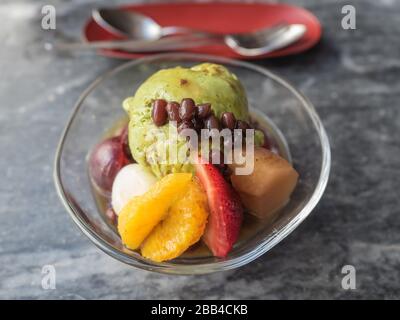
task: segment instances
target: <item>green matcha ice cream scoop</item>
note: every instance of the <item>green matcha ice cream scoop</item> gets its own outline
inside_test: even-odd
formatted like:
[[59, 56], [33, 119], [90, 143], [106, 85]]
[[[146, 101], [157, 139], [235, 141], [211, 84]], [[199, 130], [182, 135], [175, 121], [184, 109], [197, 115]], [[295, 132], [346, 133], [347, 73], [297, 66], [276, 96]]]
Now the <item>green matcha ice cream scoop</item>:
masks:
[[185, 138], [178, 135], [171, 135], [171, 124], [167, 124], [161, 127], [155, 127], [151, 116], [152, 104], [155, 99], [162, 99], [179, 102], [185, 98], [192, 98], [197, 104], [210, 103], [215, 115], [219, 118], [223, 112], [232, 112], [237, 119], [247, 121], [249, 117], [247, 99], [245, 91], [239, 80], [223, 66], [209, 63], [205, 63], [189, 68], [178, 67], [158, 71], [149, 78], [139, 87], [134, 96], [126, 99], [123, 104], [123, 108], [127, 111], [130, 119], [129, 124], [129, 145], [134, 159], [143, 166], [150, 168], [157, 177], [161, 177], [169, 173], [180, 172], [189, 172], [194, 169], [186, 157], [179, 157], [179, 161], [174, 157], [169, 158], [169, 154], [165, 155], [165, 147], [175, 143], [179, 154], [188, 154], [188, 148]]

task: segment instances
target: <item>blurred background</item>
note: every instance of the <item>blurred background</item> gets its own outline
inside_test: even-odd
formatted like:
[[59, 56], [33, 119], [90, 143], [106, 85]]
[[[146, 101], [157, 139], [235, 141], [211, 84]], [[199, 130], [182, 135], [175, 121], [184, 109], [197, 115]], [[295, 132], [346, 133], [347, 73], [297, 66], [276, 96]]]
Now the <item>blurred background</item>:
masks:
[[[393, 0], [302, 0], [285, 2], [304, 7], [317, 16], [324, 29], [320, 43], [307, 52], [290, 57], [259, 60], [252, 62], [266, 67], [287, 79], [303, 92], [314, 104], [328, 132], [332, 149], [332, 170], [329, 184], [321, 202], [304, 223], [282, 242], [262, 257], [242, 268], [228, 272], [202, 276], [169, 276], [154, 274], [121, 264], [96, 248], [75, 226], [56, 195], [52, 175], [55, 150], [65, 124], [79, 95], [96, 77], [125, 61], [98, 56], [94, 53], [73, 53], [53, 54], [42, 49], [44, 42], [53, 39], [69, 41], [80, 39], [83, 26], [93, 8], [130, 3], [135, 1], [45, 0], [1, 0], [0, 5], [0, 42], [0, 169], [0, 299], [95, 299], [184, 299], [313, 299], [400, 298], [400, 196], [400, 128], [400, 40], [400, 2]], [[46, 31], [41, 28], [41, 7], [50, 4], [55, 6], [57, 14], [57, 30]], [[358, 273], [356, 290], [344, 290], [340, 284], [344, 275], [340, 272], [345, 265], [353, 265]], [[44, 265], [54, 265], [57, 272], [57, 286], [55, 290], [44, 290], [41, 284]], [[341, 25], [343, 6], [348, 4], [356, 8], [356, 30], [344, 30]]]

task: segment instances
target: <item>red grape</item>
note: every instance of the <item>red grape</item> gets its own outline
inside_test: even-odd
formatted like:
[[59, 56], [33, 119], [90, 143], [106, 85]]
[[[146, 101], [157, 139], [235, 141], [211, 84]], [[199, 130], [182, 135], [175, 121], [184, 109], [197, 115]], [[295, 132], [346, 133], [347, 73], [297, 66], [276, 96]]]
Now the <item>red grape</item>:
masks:
[[92, 181], [99, 190], [106, 195], [110, 195], [110, 194], [115, 177], [121, 168], [130, 163], [130, 161], [125, 153], [120, 137], [113, 137], [105, 140], [96, 146], [90, 156], [89, 163], [89, 171]]
[[133, 158], [130, 150], [128, 137], [129, 133], [129, 127], [127, 124], [122, 130], [119, 136], [120, 137], [120, 141], [122, 145], [124, 151], [127, 158], [133, 162]]
[[112, 224], [116, 225], [118, 221], [118, 217], [112, 207], [110, 206], [106, 211], [106, 215], [109, 220]]

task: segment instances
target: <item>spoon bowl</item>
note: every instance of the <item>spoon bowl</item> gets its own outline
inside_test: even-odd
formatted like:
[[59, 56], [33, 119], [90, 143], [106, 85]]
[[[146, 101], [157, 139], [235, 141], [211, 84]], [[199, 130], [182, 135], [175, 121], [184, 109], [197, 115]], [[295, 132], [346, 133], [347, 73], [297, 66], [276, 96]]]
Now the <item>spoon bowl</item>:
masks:
[[285, 47], [295, 42], [301, 38], [307, 30], [304, 24], [292, 24], [288, 25], [280, 24], [274, 27], [262, 29], [252, 33], [242, 34], [227, 35], [224, 40], [227, 45], [233, 50], [243, 56], [259, 56]]
[[140, 40], [158, 40], [162, 35], [162, 27], [157, 24], [152, 18], [139, 13], [135, 13], [117, 9], [95, 9], [92, 13], [92, 17], [101, 27], [110, 32], [119, 36]]

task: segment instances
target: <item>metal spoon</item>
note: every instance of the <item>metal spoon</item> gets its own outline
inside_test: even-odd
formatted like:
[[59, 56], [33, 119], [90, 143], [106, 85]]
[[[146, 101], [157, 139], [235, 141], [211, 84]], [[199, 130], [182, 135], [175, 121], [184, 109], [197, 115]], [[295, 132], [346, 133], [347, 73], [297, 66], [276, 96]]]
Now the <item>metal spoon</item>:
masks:
[[190, 48], [215, 44], [217, 42], [212, 39], [204, 37], [194, 37], [190, 35], [178, 35], [178, 36], [162, 38], [157, 40], [137, 40], [133, 39], [123, 40], [96, 41], [86, 42], [46, 42], [44, 48], [49, 51], [65, 51], [80, 50], [115, 49], [138, 53], [169, 51], [173, 51]]
[[301, 24], [282, 24], [252, 32], [247, 33], [223, 35], [200, 31], [184, 27], [162, 27], [149, 17], [135, 12], [116, 9], [112, 9], [100, 8], [92, 12], [93, 19], [102, 27], [112, 33], [133, 39], [150, 40], [157, 40], [167, 35], [187, 33], [197, 36], [207, 37], [216, 41], [223, 42], [233, 50], [243, 56], [256, 56], [268, 53], [290, 45], [300, 39], [306, 31], [306, 26]]
[[114, 34], [124, 37], [141, 40], [157, 40], [164, 36], [185, 33], [192, 33], [196, 30], [184, 27], [162, 27], [159, 25], [151, 18], [142, 14], [134, 12], [128, 12], [123, 10], [117, 9], [100, 8], [92, 11], [92, 17], [96, 23], [105, 29]]

